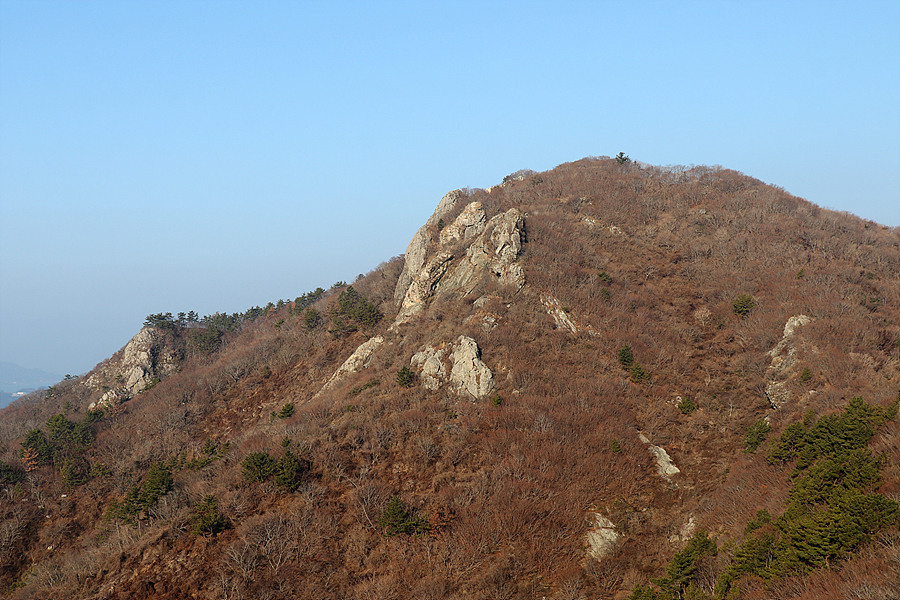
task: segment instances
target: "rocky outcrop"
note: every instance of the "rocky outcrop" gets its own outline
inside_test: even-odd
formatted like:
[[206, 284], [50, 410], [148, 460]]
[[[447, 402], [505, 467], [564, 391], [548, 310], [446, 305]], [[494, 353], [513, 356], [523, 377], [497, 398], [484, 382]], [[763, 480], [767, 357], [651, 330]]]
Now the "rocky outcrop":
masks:
[[[517, 261], [523, 240], [523, 214], [517, 209], [512, 209], [487, 221], [481, 203], [473, 202], [466, 207], [453, 223], [442, 230], [440, 237], [440, 248], [426, 263], [427, 239], [425, 229], [420, 229], [409, 246], [403, 273], [394, 294], [403, 293], [399, 312], [394, 325], [402, 324], [423, 310], [428, 300], [437, 295], [451, 295], [455, 298], [467, 295], [480, 283], [489, 279], [521, 289], [525, 282], [524, 271]], [[458, 261], [453, 253], [462, 251], [455, 243], [472, 240]]]
[[[84, 384], [88, 387], [95, 390], [110, 388], [98, 401], [90, 405], [91, 409], [107, 406], [117, 402], [127, 400], [154, 384], [155, 380], [164, 379], [178, 370], [178, 357], [176, 352], [165, 345], [165, 336], [157, 328], [148, 326], [143, 328], [127, 343], [122, 352], [121, 358], [108, 361], [95, 373], [88, 377]], [[118, 385], [111, 386], [112, 381]]]
[[450, 383], [459, 395], [467, 395], [473, 398], [480, 398], [485, 396], [493, 390], [494, 386], [492, 371], [480, 360], [481, 353], [479, 348], [474, 340], [466, 336], [460, 336], [454, 345], [454, 350], [452, 355], [453, 365], [450, 375]]
[[359, 346], [344, 362], [314, 397], [317, 397], [324, 392], [334, 387], [345, 377], [350, 374], [355, 373], [368, 367], [376, 350], [383, 344], [384, 340], [383, 336], [377, 336], [368, 340]]
[[454, 241], [470, 239], [481, 233], [484, 229], [487, 221], [485, 213], [480, 202], [473, 202], [466, 206], [462, 213], [455, 219], [453, 223], [441, 230], [439, 238], [442, 247]]
[[680, 473], [680, 469], [672, 461], [666, 450], [661, 447], [651, 444], [649, 439], [644, 433], [639, 433], [638, 436], [641, 442], [647, 445], [648, 452], [653, 456], [656, 462], [658, 474], [667, 481], [671, 482], [671, 477], [676, 474]]
[[454, 208], [459, 199], [465, 196], [461, 190], [456, 190], [447, 193], [441, 200], [433, 213], [422, 227], [416, 232], [408, 246], [405, 255], [404, 266], [395, 288], [394, 297], [398, 304], [403, 300], [411, 283], [416, 279], [425, 262], [429, 239], [428, 229], [432, 226], [436, 226], [445, 215]]
[[557, 329], [566, 330], [573, 334], [577, 334], [580, 330], [586, 332], [590, 335], [595, 337], [601, 335], [593, 327], [577, 324], [573, 318], [568, 314], [567, 309], [563, 307], [558, 299], [551, 295], [543, 292], [540, 297], [541, 302], [547, 312], [553, 319]]
[[447, 252], [441, 252], [433, 257], [428, 263], [418, 274], [414, 281], [409, 285], [396, 321], [403, 322], [413, 315], [421, 311], [424, 305], [424, 301], [431, 297], [441, 279], [447, 271], [454, 256]]
[[686, 542], [692, 537], [697, 530], [697, 524], [693, 516], [690, 516], [687, 522], [682, 525], [678, 533], [669, 537], [669, 541], [672, 543]]
[[411, 366], [416, 369], [420, 370], [420, 378], [424, 387], [429, 390], [435, 390], [441, 387], [448, 379], [448, 372], [444, 361], [448, 353], [447, 347], [435, 348], [429, 345], [425, 349], [413, 355], [411, 362]]
[[786, 369], [793, 365], [796, 359], [796, 348], [790, 343], [798, 328], [808, 324], [813, 320], [809, 316], [800, 314], [790, 317], [784, 326], [782, 338], [777, 344], [769, 353], [772, 358], [772, 367], [780, 369]]
[[613, 554], [620, 536], [611, 520], [599, 513], [590, 513], [592, 520], [592, 527], [585, 536], [585, 540], [587, 544], [587, 552], [589, 556], [597, 560], [602, 559]]
[[768, 381], [766, 388], [766, 396], [772, 408], [776, 409], [791, 401], [792, 396], [786, 380], [797, 361], [798, 350], [799, 346], [794, 339], [798, 329], [810, 323], [812, 319], [808, 316], [803, 314], [790, 317], [784, 326], [782, 338], [770, 352], [771, 362], [766, 374]]
[[578, 328], [562, 307], [558, 299], [548, 294], [541, 294], [541, 302], [549, 314], [553, 319], [558, 329], [564, 329], [569, 331], [574, 334], [578, 334]]
[[525, 283], [524, 271], [517, 260], [521, 251], [523, 214], [515, 208], [490, 219], [482, 233], [475, 238], [451, 273], [445, 277], [440, 290], [441, 294], [452, 293], [461, 297], [471, 292], [484, 276], [488, 276], [505, 285], [510, 285], [519, 290]]
[[452, 345], [427, 346], [411, 358], [411, 366], [417, 370], [425, 388], [433, 391], [446, 385], [458, 395], [472, 399], [484, 397], [494, 390], [493, 373], [481, 359], [481, 352], [476, 342], [471, 337], [460, 335]]

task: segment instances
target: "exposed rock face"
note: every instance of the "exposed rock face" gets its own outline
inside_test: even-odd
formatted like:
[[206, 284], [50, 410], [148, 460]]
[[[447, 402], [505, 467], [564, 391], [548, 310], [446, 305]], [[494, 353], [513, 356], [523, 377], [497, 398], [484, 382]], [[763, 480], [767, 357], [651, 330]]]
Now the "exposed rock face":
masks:
[[787, 403], [792, 399], [792, 395], [785, 382], [782, 381], [774, 382], [775, 381], [767, 383], [765, 394], [768, 401], [773, 409], [777, 409]]
[[676, 474], [680, 473], [680, 470], [672, 461], [666, 450], [661, 447], [651, 444], [649, 438], [642, 433], [638, 433], [639, 439], [644, 443], [648, 445], [648, 452], [655, 458], [657, 465], [657, 473], [666, 480], [671, 482], [671, 477]]
[[[439, 294], [460, 297], [469, 293], [486, 277], [520, 289], [525, 283], [524, 271], [517, 261], [521, 248], [523, 214], [517, 209], [512, 209], [485, 222], [486, 216], [479, 201], [467, 206], [451, 225], [442, 230], [440, 238], [442, 248], [426, 262], [427, 232], [421, 228], [409, 246], [403, 272], [395, 292], [395, 298], [402, 290], [402, 299], [395, 325], [404, 323], [423, 310], [428, 300]], [[455, 256], [443, 246], [472, 239], [464, 255], [454, 264]]]
[[474, 340], [466, 336], [460, 336], [454, 346], [453, 357], [453, 365], [450, 376], [450, 382], [459, 395], [468, 395], [474, 398], [479, 398], [485, 396], [493, 390], [494, 385], [492, 372], [480, 359], [480, 350]]
[[441, 218], [454, 208], [458, 200], [464, 196], [462, 190], [456, 190], [447, 193], [439, 203], [432, 215], [413, 237], [406, 250], [404, 266], [395, 288], [394, 297], [399, 304], [406, 295], [409, 286], [417, 276], [425, 263], [426, 254], [428, 246], [428, 228], [437, 224]]
[[333, 375], [329, 380], [314, 397], [317, 397], [324, 392], [332, 388], [343, 379], [346, 375], [360, 371], [368, 367], [375, 352], [384, 342], [383, 336], [377, 336], [368, 340], [359, 346], [344, 362]]
[[424, 387], [429, 390], [435, 390], [442, 386], [448, 379], [448, 375], [444, 360], [447, 354], [447, 348], [442, 348], [436, 349], [431, 346], [427, 346], [424, 350], [413, 355], [411, 361], [411, 365], [415, 368], [421, 368], [421, 377]]
[[593, 518], [593, 526], [586, 535], [586, 541], [588, 545], [587, 551], [589, 556], [597, 560], [604, 558], [613, 554], [615, 550], [620, 534], [616, 531], [615, 526], [610, 520], [599, 513], [591, 513]]
[[799, 328], [810, 323], [812, 319], [808, 316], [803, 314], [790, 317], [785, 324], [782, 338], [769, 353], [772, 359], [766, 373], [768, 381], [766, 388], [766, 396], [772, 408], [776, 409], [793, 399], [785, 380], [791, 369], [797, 362], [798, 346], [792, 342]]
[[541, 294], [541, 301], [548, 313], [553, 318], [557, 328], [567, 330], [574, 334], [578, 334], [578, 328], [565, 312], [558, 299], [548, 294]]
[[[450, 348], [445, 345], [437, 347], [427, 346], [411, 358], [411, 366], [419, 370], [424, 386], [430, 390], [435, 390], [447, 384], [460, 396], [471, 398], [481, 398], [493, 391], [494, 385], [493, 373], [481, 359], [478, 345], [471, 337], [460, 336]], [[451, 361], [448, 375], [447, 358]]]
[[687, 541], [693, 536], [697, 529], [697, 524], [692, 515], [687, 522], [681, 527], [678, 534], [670, 536], [669, 541], [675, 543]]
[[171, 349], [166, 347], [163, 334], [155, 328], [147, 326], [142, 328], [126, 345], [119, 360], [109, 362], [102, 367], [99, 373], [94, 374], [85, 381], [85, 385], [93, 389], [99, 389], [112, 380], [119, 382], [119, 386], [106, 392], [98, 402], [91, 404], [90, 409], [106, 406], [116, 401], [127, 400], [151, 385], [156, 378], [162, 379], [176, 372], [178, 367], [177, 355]]
[[555, 324], [558, 329], [566, 330], [574, 334], [584, 331], [593, 336], [600, 336], [599, 332], [589, 325], [579, 325], [565, 310], [558, 299], [551, 295], [543, 292], [540, 297], [541, 302], [547, 312], [553, 319]]
[[163, 346], [163, 335], [156, 329], [152, 327], [145, 327], [125, 346], [121, 366], [125, 382], [124, 388], [132, 394], [138, 392], [151, 383], [154, 378], [158, 377], [162, 378], [172, 374], [178, 369], [176, 359], [171, 351]]
[[783, 369], [789, 368], [795, 361], [796, 350], [790, 343], [791, 339], [795, 334], [799, 327], [809, 324], [813, 320], [806, 315], [797, 315], [789, 318], [784, 327], [782, 339], [778, 343], [769, 353], [772, 358], [772, 367]]
[[453, 254], [442, 252], [433, 257], [428, 263], [418, 274], [414, 281], [409, 285], [396, 321], [402, 322], [412, 315], [422, 311], [424, 301], [431, 297], [441, 279], [447, 271], [453, 258]]
[[484, 230], [486, 222], [486, 215], [480, 202], [473, 202], [466, 206], [462, 213], [457, 217], [451, 225], [445, 227], [440, 233], [440, 242], [442, 246], [457, 240], [467, 240], [479, 234]]
[[476, 237], [450, 275], [445, 277], [440, 290], [440, 294], [453, 293], [461, 296], [469, 293], [480, 280], [481, 276], [490, 275], [502, 284], [515, 286], [519, 290], [525, 283], [524, 271], [517, 261], [518, 256], [521, 251], [523, 214], [519, 210], [514, 208], [491, 219], [481, 234]]

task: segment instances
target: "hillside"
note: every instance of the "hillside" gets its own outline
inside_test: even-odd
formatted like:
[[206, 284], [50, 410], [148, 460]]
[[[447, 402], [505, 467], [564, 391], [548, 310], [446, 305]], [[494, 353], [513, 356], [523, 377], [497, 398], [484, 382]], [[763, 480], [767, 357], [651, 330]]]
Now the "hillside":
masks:
[[1, 507], [0, 588], [10, 598], [423, 598], [584, 599], [607, 598], [900, 598], [900, 429], [896, 417], [900, 385], [900, 231], [815, 206], [740, 173], [715, 167], [662, 168], [618, 158], [585, 158], [542, 173], [518, 171], [493, 188], [448, 192], [401, 257], [390, 259], [364, 277], [235, 314], [155, 313], [125, 347], [86, 375], [23, 398], [0, 412]]

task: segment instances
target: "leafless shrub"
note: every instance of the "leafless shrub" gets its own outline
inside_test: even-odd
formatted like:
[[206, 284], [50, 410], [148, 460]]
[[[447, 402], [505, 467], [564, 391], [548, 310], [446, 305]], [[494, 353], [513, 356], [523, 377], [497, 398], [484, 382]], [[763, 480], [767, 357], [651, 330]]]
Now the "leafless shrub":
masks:
[[264, 516], [262, 520], [249, 528], [248, 536], [256, 545], [264, 557], [273, 575], [277, 575], [282, 566], [290, 559], [297, 549], [297, 537], [298, 529], [295, 522], [286, 518], [280, 514]]
[[378, 447], [384, 450], [388, 449], [391, 443], [393, 436], [393, 428], [384, 426], [377, 426], [373, 433], [374, 438]]
[[429, 436], [418, 436], [415, 441], [416, 449], [426, 464], [431, 464], [437, 457], [440, 453], [440, 446]]
[[229, 569], [238, 574], [245, 581], [251, 581], [260, 562], [260, 553], [257, 544], [248, 539], [243, 539], [235, 542], [228, 546], [224, 554], [224, 559]]

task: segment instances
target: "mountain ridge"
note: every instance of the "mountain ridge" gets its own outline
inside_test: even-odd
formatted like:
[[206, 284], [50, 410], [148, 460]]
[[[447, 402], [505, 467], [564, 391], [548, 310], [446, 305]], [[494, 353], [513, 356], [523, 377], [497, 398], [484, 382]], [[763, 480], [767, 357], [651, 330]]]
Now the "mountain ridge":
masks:
[[[130, 353], [124, 348], [85, 377], [4, 410], [4, 463], [21, 475], [19, 503], [4, 506], [7, 516], [31, 533], [0, 551], [27, 550], [31, 563], [15, 562], [2, 573], [14, 597], [60, 593], [89, 598], [256, 595], [272, 597], [591, 598], [685, 597], [666, 563], [697, 547], [688, 579], [695, 597], [764, 597], [771, 585], [804, 598], [871, 588], [886, 598], [896, 591], [872, 564], [900, 567], [890, 527], [844, 563], [840, 575], [794, 569], [766, 580], [736, 575], [718, 592], [717, 579], [739, 567], [734, 549], [760, 535], [744, 529], [764, 510], [779, 516], [792, 492], [787, 463], [768, 463], [766, 450], [746, 452], [751, 430], [770, 444], [812, 410], [826, 419], [857, 395], [880, 407], [896, 398], [900, 364], [898, 232], [821, 208], [739, 173], [712, 167], [663, 168], [606, 158], [589, 158], [545, 172], [514, 174], [493, 189], [450, 192], [413, 237], [405, 257], [390, 260], [356, 282], [243, 313], [186, 321], [159, 314], [147, 318], [153, 339]], [[63, 422], [54, 413], [93, 432], [81, 464], [63, 444], [30, 470], [15, 453]], [[877, 488], [884, 498], [900, 498], [897, 424], [887, 418], [872, 443], [887, 458]], [[787, 544], [788, 520], [760, 529]], [[51, 515], [49, 524], [28, 510], [40, 501]], [[125, 434], [138, 428], [154, 434], [138, 440]], [[272, 539], [291, 540], [279, 552]], [[153, 495], [149, 480], [165, 483]], [[51, 565], [66, 574], [53, 581]]]

